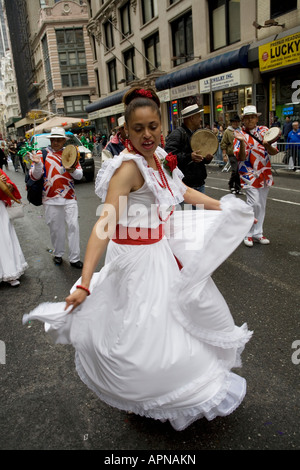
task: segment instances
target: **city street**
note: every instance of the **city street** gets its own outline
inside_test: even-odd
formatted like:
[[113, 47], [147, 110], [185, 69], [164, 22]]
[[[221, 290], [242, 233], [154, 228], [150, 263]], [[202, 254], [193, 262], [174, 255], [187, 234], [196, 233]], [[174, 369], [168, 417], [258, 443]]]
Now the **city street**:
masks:
[[[41, 302], [62, 301], [81, 273], [70, 266], [66, 255], [62, 266], [55, 266], [52, 259], [49, 231], [44, 221], [42, 208], [26, 205], [24, 219], [18, 219], [14, 223], [29, 268], [21, 279], [20, 288], [13, 288], [4, 283], [0, 283], [0, 340], [6, 349], [6, 364], [0, 364], [0, 450], [103, 450], [103, 458], [123, 450], [129, 456], [138, 450], [166, 453], [175, 452], [192, 455], [202, 450], [300, 450], [300, 408], [299, 404], [300, 344], [299, 266], [300, 256], [300, 173], [281, 170], [274, 176], [275, 184], [269, 194], [265, 224], [265, 235], [272, 243], [267, 246], [256, 244], [251, 249], [242, 244], [214, 274], [213, 278], [226, 299], [237, 325], [245, 323], [255, 333], [242, 354], [243, 367], [234, 371], [247, 379], [247, 394], [241, 406], [230, 416], [209, 422], [205, 419], [197, 421], [184, 431], [176, 433], [169, 424], [129, 414], [110, 407], [100, 401], [80, 380], [75, 370], [74, 351], [71, 346], [54, 345], [44, 332], [44, 326], [38, 321], [22, 326], [23, 314], [28, 313]], [[79, 182], [76, 187], [79, 208], [82, 260], [89, 235], [96, 220], [96, 211], [100, 202], [94, 192], [94, 183]], [[206, 194], [219, 199], [228, 193], [229, 174], [211, 165], [206, 184]], [[15, 173], [10, 163], [8, 174], [18, 186], [26, 202], [24, 178], [22, 171]], [[99, 169], [99, 158], [95, 165]]]

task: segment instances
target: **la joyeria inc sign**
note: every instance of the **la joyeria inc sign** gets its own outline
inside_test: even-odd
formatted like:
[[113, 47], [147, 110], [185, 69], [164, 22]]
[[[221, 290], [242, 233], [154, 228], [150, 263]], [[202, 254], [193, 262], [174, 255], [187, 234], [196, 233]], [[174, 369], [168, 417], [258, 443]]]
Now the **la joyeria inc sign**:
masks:
[[208, 93], [211, 91], [215, 91], [244, 85], [248, 85], [252, 84], [252, 71], [249, 69], [237, 69], [225, 73], [213, 76], [200, 80], [200, 93]]

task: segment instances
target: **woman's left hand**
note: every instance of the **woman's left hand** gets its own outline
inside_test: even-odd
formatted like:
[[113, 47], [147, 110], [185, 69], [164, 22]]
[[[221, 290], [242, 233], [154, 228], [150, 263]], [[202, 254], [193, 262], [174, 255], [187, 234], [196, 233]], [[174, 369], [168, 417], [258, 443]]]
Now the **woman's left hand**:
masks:
[[66, 305], [65, 310], [67, 310], [71, 305], [73, 306], [70, 312], [70, 313], [77, 307], [82, 303], [84, 302], [88, 294], [85, 290], [81, 289], [77, 289], [65, 299], [66, 301]]

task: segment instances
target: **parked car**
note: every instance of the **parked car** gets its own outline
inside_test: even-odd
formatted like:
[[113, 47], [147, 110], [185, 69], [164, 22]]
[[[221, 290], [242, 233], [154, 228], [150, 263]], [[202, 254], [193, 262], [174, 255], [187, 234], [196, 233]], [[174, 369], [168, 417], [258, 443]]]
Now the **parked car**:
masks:
[[[66, 135], [69, 138], [66, 142], [65, 146], [70, 145], [75, 145], [78, 149], [80, 153], [80, 164], [82, 168], [84, 176], [87, 182], [93, 181], [95, 173], [95, 164], [94, 159], [90, 150], [83, 146], [78, 137], [67, 130]], [[36, 148], [40, 149], [48, 147], [50, 144], [50, 133], [44, 133], [32, 136], [31, 140], [31, 144], [36, 143]]]

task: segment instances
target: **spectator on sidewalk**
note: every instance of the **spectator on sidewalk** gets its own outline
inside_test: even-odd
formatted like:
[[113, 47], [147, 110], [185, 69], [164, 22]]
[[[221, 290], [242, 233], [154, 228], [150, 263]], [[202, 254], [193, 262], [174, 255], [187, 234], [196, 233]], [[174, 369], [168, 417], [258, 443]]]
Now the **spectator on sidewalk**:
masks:
[[288, 144], [292, 144], [287, 146], [290, 155], [292, 155], [294, 164], [294, 171], [300, 171], [300, 135], [299, 122], [295, 120], [292, 124], [292, 129], [289, 133], [287, 139]]
[[234, 154], [233, 141], [234, 143], [234, 131], [240, 129], [240, 118], [237, 114], [230, 119], [230, 124], [224, 132], [221, 142], [220, 146], [222, 150], [223, 159], [226, 164], [230, 160], [231, 170], [231, 176], [229, 182], [229, 189], [231, 193], [236, 194], [241, 194], [241, 186], [238, 165], [238, 161]]
[[292, 124], [291, 120], [289, 116], [286, 116], [285, 121], [283, 125], [283, 132], [284, 142], [287, 142], [289, 132], [292, 130]]
[[126, 136], [124, 127], [125, 121], [125, 120], [124, 116], [121, 116], [118, 120], [118, 125], [115, 130], [116, 130], [116, 134], [112, 136], [111, 140], [108, 143], [105, 148], [102, 152], [102, 161], [106, 160], [120, 154], [123, 149], [125, 148], [125, 144]]

